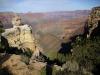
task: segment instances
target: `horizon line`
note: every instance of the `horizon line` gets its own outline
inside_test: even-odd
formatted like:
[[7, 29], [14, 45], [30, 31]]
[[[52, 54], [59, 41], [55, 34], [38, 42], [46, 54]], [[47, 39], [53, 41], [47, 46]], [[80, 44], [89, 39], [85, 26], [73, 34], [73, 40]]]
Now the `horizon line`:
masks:
[[59, 11], [61, 10], [53, 11], [40, 11], [42, 12], [34, 11], [36, 12], [33, 11], [21, 12], [9, 11], [0, 11], [0, 13], [46, 13], [59, 12], [67, 12], [80, 11], [91, 11], [93, 9], [82, 9], [78, 10], [63, 10]]

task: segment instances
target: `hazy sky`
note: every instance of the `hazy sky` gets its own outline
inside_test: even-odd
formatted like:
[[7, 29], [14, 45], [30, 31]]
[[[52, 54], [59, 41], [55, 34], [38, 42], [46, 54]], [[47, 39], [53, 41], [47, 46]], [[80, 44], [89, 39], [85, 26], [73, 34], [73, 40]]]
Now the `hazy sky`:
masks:
[[6, 11], [21, 12], [44, 12], [59, 11], [65, 11], [78, 10], [91, 9], [91, 8], [96, 6], [100, 6], [100, 0], [0, 0], [0, 11]]

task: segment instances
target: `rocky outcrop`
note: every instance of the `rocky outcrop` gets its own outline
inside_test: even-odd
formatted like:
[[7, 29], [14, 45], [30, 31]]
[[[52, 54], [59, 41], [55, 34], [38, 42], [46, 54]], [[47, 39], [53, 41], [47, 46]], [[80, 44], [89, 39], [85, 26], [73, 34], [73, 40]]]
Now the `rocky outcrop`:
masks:
[[41, 46], [38, 45], [36, 40], [32, 34], [32, 30], [31, 26], [30, 26], [26, 24], [23, 25], [21, 22], [21, 18], [19, 16], [15, 16], [12, 20], [13, 28], [5, 29], [5, 31], [6, 32], [2, 33], [2, 36], [6, 39], [7, 39], [9, 46], [10, 47], [15, 47], [19, 49], [22, 49], [23, 51], [30, 50], [31, 52], [35, 52], [34, 56], [35, 55], [39, 55], [39, 52], [43, 49], [39, 47]]
[[69, 71], [70, 71], [74, 72], [79, 70], [79, 66], [78, 61], [77, 63], [74, 59], [73, 61], [66, 61], [66, 63], [61, 66], [55, 65], [54, 66], [56, 70], [61, 70], [62, 71], [66, 69]]
[[[5, 69], [10, 73], [10, 75], [41, 75], [41, 69], [46, 66], [46, 63], [43, 63], [43, 62], [38, 62], [36, 61], [36, 62], [32, 62], [28, 64], [25, 63], [25, 61], [23, 61], [25, 59], [25, 57], [23, 58], [21, 55], [15, 55], [15, 54], [9, 55], [9, 56], [8, 55], [5, 55], [5, 56], [1, 56], [5, 58], [2, 58], [2, 61], [3, 63], [2, 64], [0, 63], [1, 65], [0, 65], [0, 69], [3, 69], [3, 71], [5, 71]], [[4, 75], [6, 73], [0, 72], [0, 75]], [[8, 59], [5, 61], [5, 59]], [[4, 60], [4, 61], [3, 60]], [[1, 62], [1, 61], [0, 62]], [[7, 74], [8, 75], [8, 74]]]
[[[8, 71], [9, 72], [13, 75], [40, 75], [40, 71], [42, 68], [43, 67], [47, 64], [46, 63], [40, 62], [36, 60], [36, 58], [39, 59], [36, 57], [40, 57], [40, 53], [41, 54], [43, 50], [41, 46], [37, 43], [37, 41], [33, 35], [32, 34], [32, 30], [31, 26], [30, 26], [26, 24], [23, 25], [21, 22], [21, 18], [20, 17], [16, 15], [12, 20], [13, 28], [5, 29], [5, 32], [2, 33], [2, 38], [4, 39], [1, 39], [1, 42], [5, 43], [4, 44], [8, 49], [13, 48], [17, 48], [17, 50], [21, 50], [26, 53], [25, 51], [31, 51], [32, 53], [32, 54], [31, 58], [27, 56], [18, 54], [17, 56], [16, 53], [14, 54], [15, 53], [11, 54], [12, 53], [8, 54], [10, 53], [7, 54], [11, 56], [7, 57], [2, 57], [2, 59], [0, 59], [1, 60], [3, 60], [0, 62], [1, 66], [0, 64], [0, 69], [5, 69], [5, 67]], [[6, 61], [3, 61], [4, 59]], [[0, 74], [2, 74], [1, 71]], [[4, 54], [6, 55], [5, 52]], [[8, 59], [5, 59], [6, 58]]]
[[[11, 74], [12, 75], [40, 75], [40, 72], [42, 68], [47, 64], [45, 63], [40, 62], [32, 63], [27, 65], [23, 60], [23, 59], [20, 55], [16, 55], [14, 54], [10, 56], [9, 59], [4, 62], [1, 66], [1, 68], [7, 68], [8, 70]], [[6, 57], [5, 56], [5, 58], [6, 58]], [[3, 73], [2, 72], [2, 74], [3, 74]]]
[[[88, 23], [89, 33], [87, 36], [87, 37], [91, 37], [89, 36], [94, 35], [93, 33], [95, 32], [95, 34], [99, 33], [100, 32], [100, 25], [99, 26], [100, 20], [100, 7], [94, 7], [91, 12], [88, 19]], [[99, 30], [97, 29], [98, 27], [99, 29]], [[95, 29], [96, 29], [97, 30], [95, 30]], [[98, 31], [99, 31], [99, 32], [98, 32]]]
[[28, 67], [25, 63], [21, 61], [21, 59], [22, 61], [21, 56], [17, 55], [13, 54], [15, 55], [11, 55], [11, 57], [6, 61], [2, 64], [2, 68], [7, 68], [9, 72], [11, 72], [12, 75], [31, 75], [29, 71]]
[[68, 61], [62, 66], [65, 70], [66, 69], [69, 71], [73, 71], [74, 72], [79, 70], [79, 64], [75, 61]]

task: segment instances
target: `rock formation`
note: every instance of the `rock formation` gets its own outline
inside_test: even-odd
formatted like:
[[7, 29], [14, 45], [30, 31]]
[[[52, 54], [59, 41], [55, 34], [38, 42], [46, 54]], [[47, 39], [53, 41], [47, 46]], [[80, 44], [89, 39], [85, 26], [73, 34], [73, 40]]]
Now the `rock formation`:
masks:
[[[4, 30], [6, 31], [1, 34], [3, 39], [1, 39], [1, 42], [5, 42], [4, 46], [5, 45], [7, 44], [5, 43], [8, 43], [6, 47], [9, 49], [10, 48], [18, 48], [18, 50], [27, 51], [31, 51], [33, 53], [31, 57], [32, 58], [26, 57], [23, 55], [9, 54], [7, 54], [11, 56], [9, 57], [5, 57], [1, 59], [1, 57], [0, 59], [1, 61], [2, 59], [3, 63], [0, 65], [0, 69], [2, 69], [6, 68], [8, 71], [9, 72], [13, 75], [34, 75], [32, 74], [36, 75], [40, 75], [39, 71], [42, 70], [40, 69], [46, 65], [46, 63], [39, 62], [36, 60], [35, 59], [35, 58], [40, 56], [41, 52], [43, 51], [42, 47], [38, 44], [36, 39], [35, 38], [32, 34], [32, 30], [31, 26], [30, 26], [26, 24], [23, 25], [21, 22], [21, 18], [19, 16], [15, 16], [12, 20], [13, 28], [6, 29]], [[9, 58], [5, 61], [3, 61], [5, 59], [7, 58]], [[0, 74], [2, 74], [1, 71]], [[4, 54], [6, 55], [5, 52]]]
[[[11, 74], [12, 75], [40, 75], [40, 72], [42, 68], [47, 64], [45, 63], [40, 62], [32, 63], [28, 65], [26, 63], [22, 61], [23, 59], [20, 55], [16, 55], [14, 54], [10, 56], [8, 60], [6, 60], [2, 65], [1, 64], [2, 68], [7, 68], [8, 70]], [[5, 58], [6, 58], [6, 57], [5, 56]]]
[[19, 16], [15, 16], [12, 20], [13, 28], [5, 29], [5, 31], [6, 32], [2, 33], [2, 36], [6, 39], [7, 39], [9, 46], [10, 47], [15, 47], [19, 49], [22, 49], [23, 51], [30, 50], [32, 52], [36, 51], [36, 52], [34, 52], [38, 54], [33, 54], [35, 55], [39, 55], [39, 53], [37, 53], [38, 52], [40, 52], [39, 48], [40, 49], [36, 41], [36, 40], [32, 34], [32, 30], [31, 26], [30, 26], [26, 24], [23, 25], [21, 22], [21, 18]]
[[28, 67], [25, 63], [21, 61], [21, 56], [17, 55], [13, 54], [15, 55], [13, 55], [6, 61], [2, 64], [2, 68], [8, 68], [8, 71], [12, 73], [12, 75], [31, 75], [29, 71]]
[[[99, 22], [100, 24], [100, 7], [94, 7], [91, 12], [88, 19], [88, 22], [89, 34], [86, 36], [89, 37], [93, 34], [91, 33], [94, 33], [94, 29], [95, 29], [97, 30], [95, 31], [99, 31], [98, 34], [100, 32], [100, 31], [100, 30], [99, 30], [95, 28], [98, 28], [99, 27], [100, 29], [99, 25], [100, 27]], [[96, 32], [95, 34], [97, 34]]]

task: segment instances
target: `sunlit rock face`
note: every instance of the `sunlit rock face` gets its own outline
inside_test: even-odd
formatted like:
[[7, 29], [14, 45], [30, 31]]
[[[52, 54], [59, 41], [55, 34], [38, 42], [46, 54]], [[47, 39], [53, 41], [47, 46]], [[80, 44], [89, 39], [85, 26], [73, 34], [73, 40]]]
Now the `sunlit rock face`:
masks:
[[[23, 62], [20, 60], [22, 60], [21, 56], [13, 54], [13, 55], [10, 56], [8, 60], [7, 60], [2, 64], [2, 68], [7, 68], [10, 73], [11, 71], [11, 75], [33, 75], [29, 72], [31, 71], [29, 70], [27, 65]], [[6, 56], [5, 58], [7, 58]]]
[[16, 15], [12, 20], [12, 23], [13, 27], [16, 26], [20, 26], [21, 24], [21, 18], [20, 17]]
[[[90, 16], [89, 14], [88, 23], [89, 33], [90, 34], [86, 36], [89, 37], [100, 32], [97, 31], [100, 31], [100, 7], [94, 7], [92, 10]], [[95, 30], [96, 28], [96, 32]]]
[[12, 20], [13, 28], [5, 29], [5, 32], [3, 33], [2, 34], [3, 37], [6, 38], [10, 47], [15, 47], [20, 48], [24, 50], [31, 50], [33, 52], [38, 49], [36, 48], [39, 46], [36, 45], [37, 43], [33, 35], [32, 34], [32, 30], [31, 26], [30, 26], [26, 24], [23, 25], [21, 22], [21, 18], [19, 16], [15, 16]]
[[[22, 56], [14, 54], [10, 55], [1, 56], [5, 58], [2, 58], [2, 62], [4, 62], [0, 65], [0, 69], [1, 68], [5, 70], [7, 70], [8, 73], [11, 73], [9, 74], [4, 74], [6, 73], [1, 72], [3, 73], [0, 72], [0, 75], [41, 75], [41, 73], [40, 73], [42, 68], [46, 66], [46, 63], [41, 62], [37, 62], [28, 64], [27, 65], [25, 61], [22, 60], [25, 60], [25, 56], [24, 59]], [[7, 59], [6, 61], [4, 60]]]

